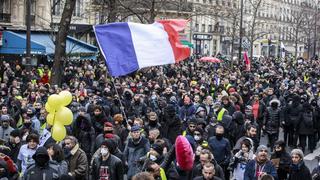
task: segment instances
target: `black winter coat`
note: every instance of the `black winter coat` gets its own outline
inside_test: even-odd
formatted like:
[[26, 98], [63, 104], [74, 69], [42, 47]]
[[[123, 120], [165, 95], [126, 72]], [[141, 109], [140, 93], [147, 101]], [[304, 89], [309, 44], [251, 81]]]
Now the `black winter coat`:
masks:
[[92, 174], [92, 179], [97, 179], [104, 178], [112, 180], [123, 180], [124, 169], [123, 168], [123, 164], [121, 160], [115, 156], [110, 154], [108, 158], [105, 162], [102, 162], [102, 158], [100, 157], [96, 157], [93, 162], [91, 176]]
[[268, 107], [265, 113], [264, 120], [265, 131], [269, 134], [274, 134], [279, 132], [280, 122], [281, 122], [280, 115], [280, 110], [279, 108], [275, 109]]
[[48, 165], [45, 167], [40, 167], [34, 164], [34, 165], [29, 166], [25, 173], [24, 178], [24, 180], [36, 180], [34, 179], [41, 180], [58, 180], [59, 178], [59, 174], [57, 170], [53, 168]]
[[80, 147], [86, 154], [90, 154], [94, 153], [95, 131], [95, 130], [92, 126], [90, 120], [88, 116], [78, 116], [75, 121], [73, 128], [72, 134], [77, 138], [80, 145]]
[[161, 130], [160, 128], [161, 135], [162, 137], [166, 138], [171, 142], [169, 143], [174, 144], [177, 136], [182, 134], [182, 125], [177, 115], [174, 116], [170, 117], [166, 116], [163, 120], [161, 124]]
[[285, 151], [284, 151], [277, 153], [273, 153], [271, 156], [271, 161], [275, 160], [279, 160], [279, 167], [277, 167], [277, 171], [278, 177], [279, 180], [286, 180], [289, 172], [291, 161], [291, 156]]
[[314, 119], [314, 115], [312, 111], [307, 109], [305, 109], [301, 115], [301, 119], [299, 125], [299, 134], [302, 135], [312, 135], [314, 132], [314, 123], [315, 125]]
[[289, 180], [312, 180], [312, 178], [310, 172], [310, 171], [307, 166], [306, 167], [303, 161], [298, 164], [298, 168], [295, 168], [291, 165], [290, 169]]

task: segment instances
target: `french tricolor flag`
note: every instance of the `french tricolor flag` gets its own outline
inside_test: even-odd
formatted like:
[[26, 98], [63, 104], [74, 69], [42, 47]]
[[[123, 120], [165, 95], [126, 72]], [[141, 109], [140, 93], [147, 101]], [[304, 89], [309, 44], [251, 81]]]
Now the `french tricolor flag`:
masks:
[[187, 20], [164, 20], [162, 21], [158, 21], [152, 24], [142, 24], [126, 22], [113, 23], [94, 26], [94, 30], [98, 44], [107, 64], [109, 72], [113, 76], [123, 76], [145, 67], [176, 63], [190, 57], [190, 48], [183, 46], [180, 42], [178, 30], [179, 31], [183, 30], [186, 26]]

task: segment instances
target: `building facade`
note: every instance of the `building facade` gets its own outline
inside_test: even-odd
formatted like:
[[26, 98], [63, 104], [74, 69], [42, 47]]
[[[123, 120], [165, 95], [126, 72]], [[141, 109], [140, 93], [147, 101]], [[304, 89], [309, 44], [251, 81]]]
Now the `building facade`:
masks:
[[[297, 56], [310, 56], [314, 50], [319, 51], [317, 44], [319, 28], [316, 26], [319, 8], [319, 2], [316, 0], [243, 0], [243, 35], [242, 42], [239, 42], [240, 6], [242, 0], [183, 0], [181, 1], [171, 0], [182, 3], [176, 7], [168, 6], [157, 13], [156, 19], [184, 18], [190, 20], [189, 26], [184, 31], [180, 33], [182, 39], [193, 44], [193, 53], [199, 55], [215, 55], [219, 53], [231, 57], [237, 56], [240, 43], [244, 49], [253, 50], [253, 56], [279, 56], [281, 51], [285, 51], [287, 55], [294, 55], [297, 45]], [[76, 4], [70, 28], [70, 35], [78, 39], [88, 42], [93, 43], [95, 39], [92, 29], [92, 25], [105, 23], [105, 17], [109, 14], [108, 9], [103, 6], [96, 8], [101, 0], [76, 0]], [[31, 0], [32, 31], [57, 31], [64, 4], [64, 0]], [[16, 30], [25, 30], [26, 4], [26, 0], [0, 0], [0, 27]], [[119, 21], [129, 21], [140, 22], [136, 15], [127, 15], [122, 18], [120, 14]], [[305, 20], [300, 20], [302, 16]]]

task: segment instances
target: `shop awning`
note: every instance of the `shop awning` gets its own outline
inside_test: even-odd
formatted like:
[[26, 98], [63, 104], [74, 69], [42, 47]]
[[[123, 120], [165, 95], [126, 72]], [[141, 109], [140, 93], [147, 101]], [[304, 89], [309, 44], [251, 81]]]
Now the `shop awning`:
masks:
[[[26, 53], [26, 37], [10, 31], [4, 31], [3, 33], [2, 46], [0, 46], [0, 54], [19, 54], [21, 55]], [[36, 55], [45, 55], [46, 53], [46, 47], [43, 45], [37, 42], [33, 41], [33, 38], [31, 41], [31, 54]]]
[[[84, 57], [89, 56], [91, 57], [97, 53], [98, 53], [98, 49], [97, 47], [80, 40], [77, 39], [70, 36], [67, 36], [66, 47], [66, 52], [67, 56], [79, 56], [83, 58]], [[55, 47], [54, 40], [54, 35], [49, 33], [32, 33], [31, 35], [31, 39], [36, 42], [40, 43], [46, 47], [46, 55], [51, 56], [53, 56]], [[18, 33], [22, 36], [25, 36], [25, 33]]]
[[[82, 41], [69, 36], [67, 36], [66, 47], [66, 52], [67, 56], [72, 57], [76, 56], [81, 58], [79, 59], [96, 59], [96, 54], [99, 52], [97, 47]], [[32, 54], [39, 54], [48, 56], [53, 57], [54, 53], [55, 46], [54, 41], [54, 35], [50, 33], [32, 32], [31, 37], [32, 44], [31, 42], [32, 51], [31, 49]], [[17, 32], [17, 33], [9, 31], [5, 31], [8, 35], [4, 41], [6, 41], [8, 45], [0, 47], [0, 53], [9, 54], [25, 54], [26, 40], [26, 32]]]
[[186, 40], [181, 40], [181, 42], [180, 40], [181, 44], [188, 46], [189, 48], [193, 48], [193, 44]]

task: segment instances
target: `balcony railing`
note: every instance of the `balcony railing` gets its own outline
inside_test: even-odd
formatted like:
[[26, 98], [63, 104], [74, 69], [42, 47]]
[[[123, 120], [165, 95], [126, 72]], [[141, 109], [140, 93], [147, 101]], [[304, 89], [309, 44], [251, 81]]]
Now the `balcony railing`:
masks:
[[0, 13], [0, 22], [5, 22], [10, 23], [11, 21], [11, 14], [4, 13]]

